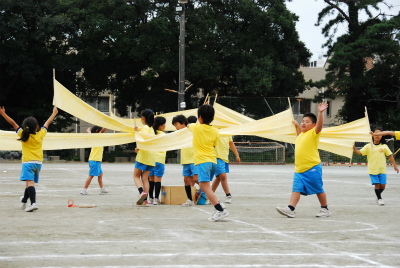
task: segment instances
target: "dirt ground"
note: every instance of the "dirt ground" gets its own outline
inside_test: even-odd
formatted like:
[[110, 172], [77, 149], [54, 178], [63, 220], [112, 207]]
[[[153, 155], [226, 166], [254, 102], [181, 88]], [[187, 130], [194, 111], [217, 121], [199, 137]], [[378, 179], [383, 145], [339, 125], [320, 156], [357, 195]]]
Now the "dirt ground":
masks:
[[[25, 212], [19, 208], [19, 199], [24, 189], [24, 183], [19, 181], [21, 163], [0, 163], [0, 267], [198, 267], [400, 267], [400, 174], [395, 174], [392, 167], [388, 167], [388, 183], [383, 195], [386, 205], [378, 206], [375, 201], [375, 195], [365, 166], [353, 167], [343, 166], [323, 167], [324, 185], [332, 215], [328, 218], [316, 218], [315, 214], [320, 210], [316, 196], [302, 197], [296, 209], [296, 218], [291, 219], [278, 214], [275, 207], [287, 205], [290, 198], [294, 165], [265, 166], [231, 165], [228, 177], [233, 198], [232, 204], [226, 204], [230, 215], [225, 221], [211, 222], [207, 220], [213, 210], [212, 206], [198, 206], [186, 208], [179, 206], [151, 206], [147, 208], [134, 206], [138, 194], [132, 178], [134, 164], [103, 164], [104, 183], [111, 193], [104, 195], [97, 194], [99, 189], [96, 177], [92, 182], [88, 196], [79, 195], [88, 173], [88, 163], [44, 163], [39, 182], [36, 186], [38, 210], [31, 213]], [[168, 163], [162, 185], [183, 185], [182, 166]], [[77, 205], [96, 204], [97, 208], [67, 208], [68, 199], [73, 199]], [[223, 189], [217, 189], [217, 196], [224, 202]]]

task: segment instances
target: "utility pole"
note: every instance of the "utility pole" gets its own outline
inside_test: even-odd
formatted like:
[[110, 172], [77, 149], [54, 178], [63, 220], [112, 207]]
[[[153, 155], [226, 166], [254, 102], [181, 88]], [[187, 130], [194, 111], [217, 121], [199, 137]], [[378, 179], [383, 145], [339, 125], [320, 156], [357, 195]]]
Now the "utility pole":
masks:
[[176, 8], [176, 12], [180, 12], [180, 26], [179, 49], [179, 78], [178, 101], [178, 111], [182, 111], [186, 108], [185, 97], [184, 99], [185, 89], [185, 4], [188, 3], [188, 0], [179, 0], [179, 4]]

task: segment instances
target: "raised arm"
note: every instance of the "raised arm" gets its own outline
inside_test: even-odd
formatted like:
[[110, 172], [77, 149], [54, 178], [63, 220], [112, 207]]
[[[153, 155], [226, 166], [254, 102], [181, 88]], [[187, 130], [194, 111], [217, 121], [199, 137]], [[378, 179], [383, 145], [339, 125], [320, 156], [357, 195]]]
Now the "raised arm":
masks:
[[395, 132], [393, 131], [381, 131], [383, 132], [379, 132], [375, 133], [371, 132], [372, 134], [370, 135], [375, 136], [385, 136], [389, 135], [391, 136], [395, 136]]
[[355, 145], [353, 145], [353, 151], [358, 155], [362, 155], [360, 151], [356, 149]]
[[46, 122], [45, 121], [44, 127], [48, 129], [48, 128], [50, 124], [54, 119], [58, 112], [58, 111], [57, 107], [55, 107], [53, 108], [53, 112], [52, 114]]
[[236, 162], [241, 163], [241, 161], [239, 155], [239, 154], [235, 145], [233, 141], [230, 141], [229, 144], [230, 147], [234, 154], [235, 154], [236, 158]]
[[323, 124], [323, 111], [325, 111], [328, 107], [328, 103], [324, 101], [321, 103], [319, 103], [318, 108], [318, 115], [315, 130], [317, 134], [320, 132], [321, 132]]
[[293, 120], [292, 122], [296, 128], [297, 137], [301, 132], [301, 128], [299, 124], [296, 120]]
[[2, 107], [0, 107], [0, 113], [8, 123], [12, 125], [15, 130], [17, 130], [19, 127], [19, 125], [11, 118], [5, 113], [5, 109], [4, 106]]

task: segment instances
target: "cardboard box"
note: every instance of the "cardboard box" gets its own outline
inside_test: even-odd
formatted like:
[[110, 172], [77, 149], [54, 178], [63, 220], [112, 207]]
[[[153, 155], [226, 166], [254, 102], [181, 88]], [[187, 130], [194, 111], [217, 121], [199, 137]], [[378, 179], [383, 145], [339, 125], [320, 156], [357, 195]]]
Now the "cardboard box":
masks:
[[[171, 205], [181, 205], [186, 202], [187, 198], [186, 192], [184, 186], [162, 186], [161, 193], [161, 202], [162, 204]], [[195, 200], [196, 191], [196, 187], [191, 187], [192, 195], [192, 199]]]

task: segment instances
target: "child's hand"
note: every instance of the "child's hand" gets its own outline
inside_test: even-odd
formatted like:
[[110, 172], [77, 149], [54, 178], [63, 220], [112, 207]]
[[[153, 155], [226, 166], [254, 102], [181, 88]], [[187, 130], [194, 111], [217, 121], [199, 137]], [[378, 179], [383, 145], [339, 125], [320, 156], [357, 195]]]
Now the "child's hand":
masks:
[[5, 110], [4, 106], [2, 107], [0, 107], [0, 114], [3, 115], [5, 114]]
[[318, 107], [318, 111], [322, 113], [324, 111], [328, 108], [328, 103], [324, 101], [321, 103], [319, 103]]
[[86, 130], [87, 133], [91, 133], [91, 130], [89, 126]]
[[140, 149], [139, 148], [135, 148], [135, 153], [138, 153]]
[[296, 120], [293, 120], [292, 123], [294, 124], [296, 128], [301, 126], [299, 124]]
[[398, 173], [399, 173], [399, 170], [397, 166], [394, 166], [394, 170]]
[[373, 136], [374, 136], [374, 132], [370, 131], [370, 135]]
[[58, 112], [58, 111], [57, 107], [53, 107], [53, 114], [57, 114]]
[[236, 161], [237, 163], [241, 163], [240, 157], [238, 156], [236, 156]]
[[134, 127], [135, 131], [139, 131], [139, 128], [136, 126]]

